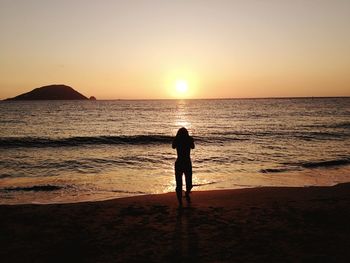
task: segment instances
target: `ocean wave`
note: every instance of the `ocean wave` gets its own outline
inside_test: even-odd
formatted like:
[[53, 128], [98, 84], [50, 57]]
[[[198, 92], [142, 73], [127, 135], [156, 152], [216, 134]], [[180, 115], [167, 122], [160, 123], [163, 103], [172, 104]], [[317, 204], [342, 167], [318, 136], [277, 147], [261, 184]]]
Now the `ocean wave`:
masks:
[[350, 129], [350, 122], [338, 122], [340, 123], [336, 123], [329, 126], [329, 127], [334, 128]]
[[301, 163], [301, 166], [305, 168], [313, 168], [330, 167], [336, 166], [349, 165], [350, 163], [350, 159], [339, 159], [337, 160], [331, 160], [315, 162], [307, 162]]
[[[171, 144], [174, 138], [173, 136], [159, 135], [135, 135], [131, 136], [95, 136], [60, 138], [32, 137], [4, 137], [0, 138], [0, 148], [38, 148], [61, 147], [91, 146], [96, 145], [150, 145]], [[215, 136], [211, 137], [194, 136], [195, 143], [210, 144], [214, 144], [246, 140], [245, 138], [231, 138]]]
[[219, 182], [213, 181], [211, 182], [203, 183], [193, 184], [194, 187], [206, 186], [207, 185], [217, 184]]
[[0, 162], [0, 170], [3, 169], [0, 173], [0, 180], [9, 177], [23, 177], [32, 176], [37, 177], [38, 175], [53, 176], [68, 172], [70, 173], [87, 174], [99, 174], [102, 172], [108, 171], [117, 167], [120, 168], [144, 168], [150, 170], [156, 169], [157, 165], [161, 163], [170, 164], [170, 158], [173, 162], [175, 157], [164, 159], [162, 159], [157, 156], [138, 156], [125, 155], [121, 156], [111, 156], [103, 158], [97, 158], [77, 157], [70, 159], [63, 159], [59, 158], [55, 159], [42, 159], [34, 162], [14, 159], [8, 160], [2, 166]]
[[293, 169], [283, 168], [265, 168], [267, 169], [262, 169], [258, 172], [263, 173], [280, 173], [290, 171]]
[[116, 145], [131, 144], [135, 145], [150, 144], [170, 144], [173, 138], [174, 137], [169, 136], [159, 135], [136, 135], [134, 136], [104, 136], [80, 137], [58, 138], [32, 137], [10, 137], [0, 138], [0, 148], [10, 148], [25, 147], [23, 148], [32, 147], [38, 148], [51, 147], [67, 147], [89, 145]]
[[[211, 134], [218, 137], [209, 137], [204, 139], [209, 142], [213, 140], [214, 141], [232, 141], [237, 140], [241, 141], [252, 140], [252, 141], [260, 139], [274, 140], [279, 139], [285, 139], [287, 138], [300, 140], [305, 141], [313, 141], [336, 140], [344, 140], [344, 138], [349, 138], [350, 134], [347, 132], [342, 130], [336, 131], [313, 131], [307, 130], [303, 131], [285, 130], [273, 130], [264, 131], [227, 131], [215, 132]], [[336, 127], [346, 127], [347, 123], [343, 123]]]
[[287, 167], [275, 168], [268, 168], [259, 170], [260, 173], [281, 173], [285, 172], [298, 171], [303, 169], [324, 168], [329, 168], [339, 166], [349, 165], [350, 163], [350, 159], [339, 159], [335, 160], [317, 161], [304, 162], [296, 163], [281, 163]]
[[0, 174], [0, 179], [7, 178], [7, 177], [11, 177], [11, 175], [9, 174]]
[[[96, 145], [152, 145], [171, 144], [174, 136], [152, 134], [150, 135], [131, 135], [109, 136], [105, 135], [99, 136], [79, 136], [63, 138], [37, 137], [0, 137], [0, 148], [36, 148], [59, 147], [93, 146]], [[345, 138], [349, 138], [350, 134], [343, 132], [314, 132], [310, 131], [300, 132], [287, 131], [245, 132], [225, 131], [220, 133], [214, 133], [202, 136], [194, 136], [195, 142], [206, 145], [221, 144], [251, 140], [249, 141], [270, 140], [283, 139], [287, 138], [306, 141], [343, 140]]]
[[104, 191], [116, 193], [134, 194], [138, 194], [137, 195], [141, 194], [146, 195], [144, 194], [149, 194], [148, 192], [138, 191], [132, 191], [122, 190], [117, 189], [113, 190], [98, 190], [100, 191]]
[[345, 139], [343, 138], [349, 138], [350, 135], [348, 133], [340, 132], [304, 132], [302, 133], [297, 133], [293, 136], [296, 138], [301, 140], [310, 141], [318, 140], [319, 141], [332, 140], [336, 140], [341, 141]]
[[35, 186], [21, 187], [9, 187], [1, 189], [1, 190], [6, 191], [14, 192], [23, 191], [31, 191], [35, 192], [44, 191], [46, 192], [51, 191], [56, 191], [64, 188], [63, 186], [49, 185], [33, 185]]

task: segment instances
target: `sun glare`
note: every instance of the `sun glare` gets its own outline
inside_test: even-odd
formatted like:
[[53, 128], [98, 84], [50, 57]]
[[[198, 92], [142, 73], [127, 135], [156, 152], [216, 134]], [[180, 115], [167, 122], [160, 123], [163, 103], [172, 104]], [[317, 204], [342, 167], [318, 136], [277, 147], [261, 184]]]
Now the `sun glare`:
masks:
[[164, 85], [170, 97], [176, 99], [192, 99], [197, 95], [198, 89], [199, 84], [196, 75], [192, 70], [188, 69], [189, 70], [181, 70], [183, 71], [177, 70], [169, 71], [165, 76], [164, 81]]
[[185, 80], [177, 80], [176, 83], [176, 91], [181, 94], [185, 94], [188, 90], [188, 82]]

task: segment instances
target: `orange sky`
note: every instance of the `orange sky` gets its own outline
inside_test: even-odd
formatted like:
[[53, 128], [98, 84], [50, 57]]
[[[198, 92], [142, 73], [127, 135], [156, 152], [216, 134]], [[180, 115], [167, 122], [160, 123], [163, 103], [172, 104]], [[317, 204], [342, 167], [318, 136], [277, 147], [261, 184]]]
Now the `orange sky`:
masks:
[[[29, 1], [5, 0], [0, 2], [0, 98], [12, 97], [37, 87], [57, 83], [69, 85], [87, 96], [93, 95], [100, 99], [207, 98], [308, 96], [350, 96], [350, 1], [227, 1], [221, 0], [135, 1], [110, 1], [66, 0], [56, 1], [34, 0]], [[179, 79], [187, 82], [188, 90], [183, 95], [176, 91], [176, 83]]]

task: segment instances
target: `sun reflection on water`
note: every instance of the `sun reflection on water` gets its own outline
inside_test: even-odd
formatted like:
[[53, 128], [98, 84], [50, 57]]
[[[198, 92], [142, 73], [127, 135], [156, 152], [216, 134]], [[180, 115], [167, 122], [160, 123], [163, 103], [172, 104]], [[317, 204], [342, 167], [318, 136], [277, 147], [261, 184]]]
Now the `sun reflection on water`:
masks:
[[173, 134], [176, 134], [177, 130], [182, 127], [186, 127], [190, 132], [192, 128], [192, 124], [190, 120], [189, 119], [189, 114], [187, 108], [187, 104], [188, 102], [184, 100], [179, 100], [177, 104], [175, 115], [175, 119], [174, 123], [175, 127], [174, 126]]

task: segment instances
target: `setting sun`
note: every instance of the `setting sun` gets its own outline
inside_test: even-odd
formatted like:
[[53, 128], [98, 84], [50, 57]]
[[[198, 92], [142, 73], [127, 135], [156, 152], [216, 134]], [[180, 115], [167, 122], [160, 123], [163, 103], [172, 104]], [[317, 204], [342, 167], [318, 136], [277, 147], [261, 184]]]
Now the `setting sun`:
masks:
[[188, 82], [185, 80], [177, 80], [176, 83], [176, 91], [181, 94], [185, 94], [188, 90]]

